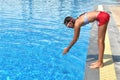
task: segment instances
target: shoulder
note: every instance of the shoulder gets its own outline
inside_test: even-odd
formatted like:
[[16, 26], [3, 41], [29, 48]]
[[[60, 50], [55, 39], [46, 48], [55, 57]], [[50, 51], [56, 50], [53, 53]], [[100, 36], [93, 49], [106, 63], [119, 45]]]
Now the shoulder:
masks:
[[75, 27], [80, 27], [84, 24], [84, 20], [83, 16], [80, 17], [75, 20], [74, 28]]

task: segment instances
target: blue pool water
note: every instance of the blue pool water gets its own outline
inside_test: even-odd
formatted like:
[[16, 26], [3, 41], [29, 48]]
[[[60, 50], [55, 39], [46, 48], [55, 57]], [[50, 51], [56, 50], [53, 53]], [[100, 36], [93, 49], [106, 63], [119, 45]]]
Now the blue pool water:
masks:
[[[82, 80], [84, 79], [84, 75], [86, 58], [88, 47], [89, 40], [89, 36], [91, 24], [84, 26], [81, 30], [80, 38], [77, 42], [69, 52], [68, 54], [63, 56], [62, 53], [64, 47], [68, 46], [69, 42], [72, 40], [73, 34], [73, 30], [71, 29], [66, 28], [63, 24], [64, 17], [70, 15], [76, 18], [77, 17], [82, 13], [88, 11], [93, 10], [96, 5], [100, 4], [105, 2], [100, 2], [97, 0], [90, 1], [88, 0], [0, 0], [0, 80]], [[106, 4], [107, 3], [109, 2], [116, 3], [111, 0], [106, 0]]]

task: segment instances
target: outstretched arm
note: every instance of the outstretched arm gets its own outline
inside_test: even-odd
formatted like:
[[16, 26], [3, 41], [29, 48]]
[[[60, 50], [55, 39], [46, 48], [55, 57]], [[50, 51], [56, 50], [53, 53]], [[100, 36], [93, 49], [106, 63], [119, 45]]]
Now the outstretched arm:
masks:
[[64, 49], [63, 54], [66, 54], [69, 50], [76, 42], [78, 40], [80, 31], [80, 27], [75, 27], [74, 30], [74, 35], [73, 39], [67, 48]]

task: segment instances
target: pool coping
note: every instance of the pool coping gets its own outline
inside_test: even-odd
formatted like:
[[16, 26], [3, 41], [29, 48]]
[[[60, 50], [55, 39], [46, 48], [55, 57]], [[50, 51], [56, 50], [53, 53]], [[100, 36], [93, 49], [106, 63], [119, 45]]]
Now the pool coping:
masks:
[[[89, 46], [87, 58], [86, 62], [85, 75], [85, 80], [119, 80], [120, 78], [117, 76], [120, 75], [119, 70], [120, 72], [120, 64], [118, 66], [118, 64], [120, 61], [119, 57], [120, 55], [119, 52], [120, 52], [119, 50], [117, 54], [118, 55], [119, 55], [119, 56], [117, 56], [116, 56], [115, 52], [116, 54], [115, 49], [116, 47], [115, 46], [116, 44], [120, 44], [120, 43], [118, 43], [115, 39], [116, 37], [114, 36], [117, 36], [112, 34], [117, 34], [115, 33], [116, 31], [118, 35], [119, 33], [120, 35], [119, 31], [120, 32], [117, 28], [113, 16], [115, 14], [112, 14], [112, 10], [111, 12], [109, 8], [110, 7], [112, 6], [109, 6], [98, 5], [97, 10], [103, 10], [109, 13], [111, 17], [110, 22], [109, 22], [107, 31], [105, 43], [106, 46], [104, 54], [104, 59], [106, 66], [102, 67], [104, 68], [96, 69], [90, 69], [89, 67], [90, 63], [95, 62], [93, 61], [97, 60], [97, 54], [98, 56], [97, 47], [97, 27], [96, 23], [93, 23], [92, 26], [90, 36]], [[111, 30], [111, 27], [115, 29], [113, 30]], [[117, 68], [116, 70], [116, 66], [117, 64]], [[117, 46], [120, 47], [120, 45]], [[94, 45], [96, 46], [93, 46]]]

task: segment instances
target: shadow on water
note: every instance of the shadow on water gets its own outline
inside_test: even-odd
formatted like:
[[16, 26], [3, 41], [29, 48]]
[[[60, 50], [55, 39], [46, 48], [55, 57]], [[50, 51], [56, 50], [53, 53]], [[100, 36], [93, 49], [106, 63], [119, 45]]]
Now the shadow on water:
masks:
[[[108, 59], [104, 64], [104, 66], [111, 65], [113, 63], [115, 63], [120, 62], [120, 56], [118, 55], [111, 55], [113, 56], [105, 54], [104, 57], [104, 59]], [[92, 62], [97, 60], [98, 59], [98, 55], [96, 54], [90, 54], [92, 55], [88, 55], [87, 58], [87, 62]]]

